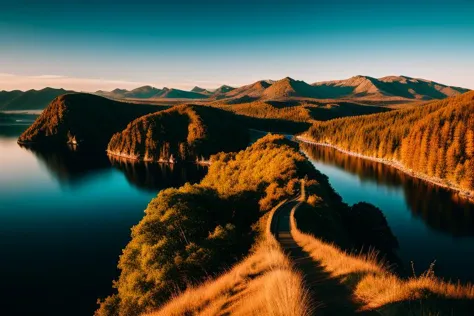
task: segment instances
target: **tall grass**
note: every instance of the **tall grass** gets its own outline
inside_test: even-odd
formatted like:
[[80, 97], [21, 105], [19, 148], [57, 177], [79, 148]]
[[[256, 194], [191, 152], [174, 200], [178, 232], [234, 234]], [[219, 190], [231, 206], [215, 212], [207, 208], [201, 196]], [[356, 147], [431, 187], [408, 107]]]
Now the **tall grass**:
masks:
[[150, 316], [187, 315], [221, 315], [225, 314], [240, 315], [300, 316], [309, 316], [311, 312], [310, 299], [304, 288], [301, 275], [294, 270], [289, 259], [283, 252], [270, 231], [270, 225], [274, 212], [278, 208], [274, 208], [268, 217], [263, 234], [262, 239], [256, 247], [253, 253], [226, 273], [214, 280], [210, 280], [199, 286], [188, 288], [184, 293], [178, 293], [166, 304], [160, 309], [148, 315]]
[[[432, 267], [421, 275], [403, 279], [395, 275], [383, 261], [377, 260], [377, 253], [362, 254], [346, 253], [333, 244], [326, 243], [309, 234], [304, 233], [298, 229], [294, 214], [298, 207], [292, 210], [290, 219], [291, 233], [296, 242], [308, 253], [313, 260], [319, 262], [331, 276], [339, 279], [353, 291], [354, 297], [362, 306], [362, 310], [385, 310], [385, 314], [391, 314], [396, 309], [396, 315], [419, 314], [426, 315], [434, 312], [439, 315], [444, 315], [446, 310], [455, 315], [470, 315], [474, 294], [474, 286], [470, 284], [451, 283], [438, 278], [434, 275]], [[413, 312], [413, 304], [406, 303], [420, 303], [421, 311]], [[303, 201], [299, 203], [307, 203]]]

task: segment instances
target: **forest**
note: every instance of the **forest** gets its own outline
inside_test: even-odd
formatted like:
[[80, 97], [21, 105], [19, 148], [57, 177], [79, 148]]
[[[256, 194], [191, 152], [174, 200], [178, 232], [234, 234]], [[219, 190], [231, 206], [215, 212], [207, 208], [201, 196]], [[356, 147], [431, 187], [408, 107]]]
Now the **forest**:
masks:
[[453, 97], [440, 101], [436, 101], [414, 108], [392, 111], [385, 113], [337, 119], [325, 122], [315, 122], [305, 135], [316, 142], [334, 145], [344, 150], [372, 157], [384, 159], [401, 164], [406, 169], [416, 174], [420, 174], [438, 180], [446, 185], [473, 192], [474, 188], [474, 92], [469, 92], [459, 96]]
[[206, 176], [201, 183], [193, 185], [188, 184], [178, 189], [168, 189], [161, 192], [149, 203], [143, 219], [132, 230], [132, 239], [123, 251], [118, 266], [121, 271], [119, 279], [113, 283], [117, 292], [104, 300], [95, 315], [135, 315], [153, 310], [170, 298], [173, 293], [184, 289], [191, 284], [195, 284], [225, 269], [246, 255], [256, 236], [256, 224], [261, 216], [286, 197], [293, 196], [298, 185], [298, 180], [312, 170], [312, 165], [297, 151], [297, 145], [281, 136], [269, 135], [239, 153], [221, 153], [212, 157], [212, 163]]
[[49, 105], [29, 128], [19, 137], [18, 142], [22, 144], [34, 144], [43, 146], [52, 146], [65, 145], [70, 142], [74, 141], [75, 143], [104, 150], [112, 135], [126, 127], [129, 122], [141, 116], [164, 109], [165, 107], [152, 105], [136, 104], [114, 101], [106, 98], [84, 93], [73, 93], [59, 96], [52, 101]]
[[248, 130], [239, 123], [233, 114], [219, 109], [196, 105], [181, 105], [175, 107], [138, 118], [129, 124], [124, 130], [113, 135], [109, 142], [107, 150], [109, 154], [135, 159], [149, 161], [168, 161], [172, 159], [176, 161], [194, 161], [198, 159], [209, 159], [210, 155], [222, 151], [237, 151], [244, 148], [248, 143]]

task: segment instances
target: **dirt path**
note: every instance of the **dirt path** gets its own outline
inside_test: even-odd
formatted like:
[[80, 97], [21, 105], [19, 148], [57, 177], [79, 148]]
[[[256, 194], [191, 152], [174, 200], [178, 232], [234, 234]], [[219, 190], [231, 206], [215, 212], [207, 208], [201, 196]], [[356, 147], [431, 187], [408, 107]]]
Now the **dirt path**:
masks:
[[338, 278], [331, 277], [325, 270], [318, 261], [313, 260], [295, 241], [292, 236], [290, 230], [290, 214], [292, 209], [298, 206], [298, 201], [290, 201], [281, 206], [274, 215], [272, 225], [272, 231], [284, 250], [291, 258], [296, 268], [303, 274], [305, 285], [310, 292], [315, 308], [314, 314], [318, 316], [325, 315], [333, 315], [337, 316], [352, 315], [378, 315], [378, 313], [357, 312], [360, 306], [354, 302], [351, 292], [346, 286], [342, 284]]

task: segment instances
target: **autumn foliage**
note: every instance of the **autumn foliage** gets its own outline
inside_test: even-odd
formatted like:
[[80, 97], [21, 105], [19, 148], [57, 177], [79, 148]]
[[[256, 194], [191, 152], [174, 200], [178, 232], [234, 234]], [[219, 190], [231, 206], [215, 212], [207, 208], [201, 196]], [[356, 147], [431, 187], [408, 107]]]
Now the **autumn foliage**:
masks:
[[298, 146], [282, 136], [268, 135], [239, 153], [226, 154], [222, 153], [211, 157], [212, 164], [207, 175], [200, 184], [186, 185], [178, 189], [168, 189], [161, 192], [148, 204], [145, 217], [132, 230], [132, 239], [123, 252], [118, 266], [121, 271], [120, 277], [114, 285], [118, 292], [103, 301], [96, 315], [135, 315], [156, 309], [175, 293], [201, 281], [227, 268], [247, 253], [256, 235], [252, 227], [256, 227], [262, 211], [268, 211], [280, 201], [294, 194], [300, 176], [304, 175], [312, 166], [298, 151]]
[[195, 160], [202, 157], [208, 159], [210, 155], [222, 151], [234, 151], [244, 148], [248, 142], [248, 134], [246, 129], [238, 123], [235, 116], [225, 111], [205, 106], [193, 105], [180, 105], [166, 110], [141, 117], [128, 124], [124, 130], [113, 135], [108, 145], [108, 152], [123, 157], [149, 161], [168, 161], [172, 156], [174, 160]]
[[469, 92], [462, 95], [431, 103], [415, 108], [393, 111], [386, 113], [338, 119], [325, 122], [316, 122], [306, 134], [317, 142], [335, 145], [345, 150], [373, 157], [381, 158], [400, 163], [405, 168], [414, 172], [466, 190], [474, 191], [474, 92]]

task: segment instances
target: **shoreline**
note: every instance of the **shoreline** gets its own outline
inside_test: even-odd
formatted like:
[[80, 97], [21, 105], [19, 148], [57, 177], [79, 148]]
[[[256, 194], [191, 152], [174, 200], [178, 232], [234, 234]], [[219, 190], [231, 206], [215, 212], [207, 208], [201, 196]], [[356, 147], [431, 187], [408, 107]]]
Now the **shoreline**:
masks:
[[163, 163], [173, 165], [177, 163], [194, 163], [194, 164], [207, 166], [211, 165], [210, 161], [206, 160], [207, 161], [187, 161], [189, 160], [171, 162], [168, 160], [159, 159], [161, 160], [143, 159], [141, 159], [138, 157], [122, 154], [112, 152], [108, 150], [106, 150], [107, 155], [111, 156], [118, 159], [124, 159], [137, 162], [156, 163]]
[[338, 151], [348, 155], [384, 164], [391, 167], [395, 168], [406, 174], [410, 176], [424, 181], [437, 186], [457, 193], [460, 197], [474, 203], [474, 192], [464, 189], [450, 183], [446, 183], [442, 180], [437, 178], [430, 177], [426, 175], [419, 173], [407, 168], [397, 161], [373, 157], [346, 150], [338, 146], [328, 143], [323, 143], [314, 141], [305, 137], [299, 136], [295, 136], [296, 140], [301, 142], [319, 146], [327, 147], [332, 148]]

